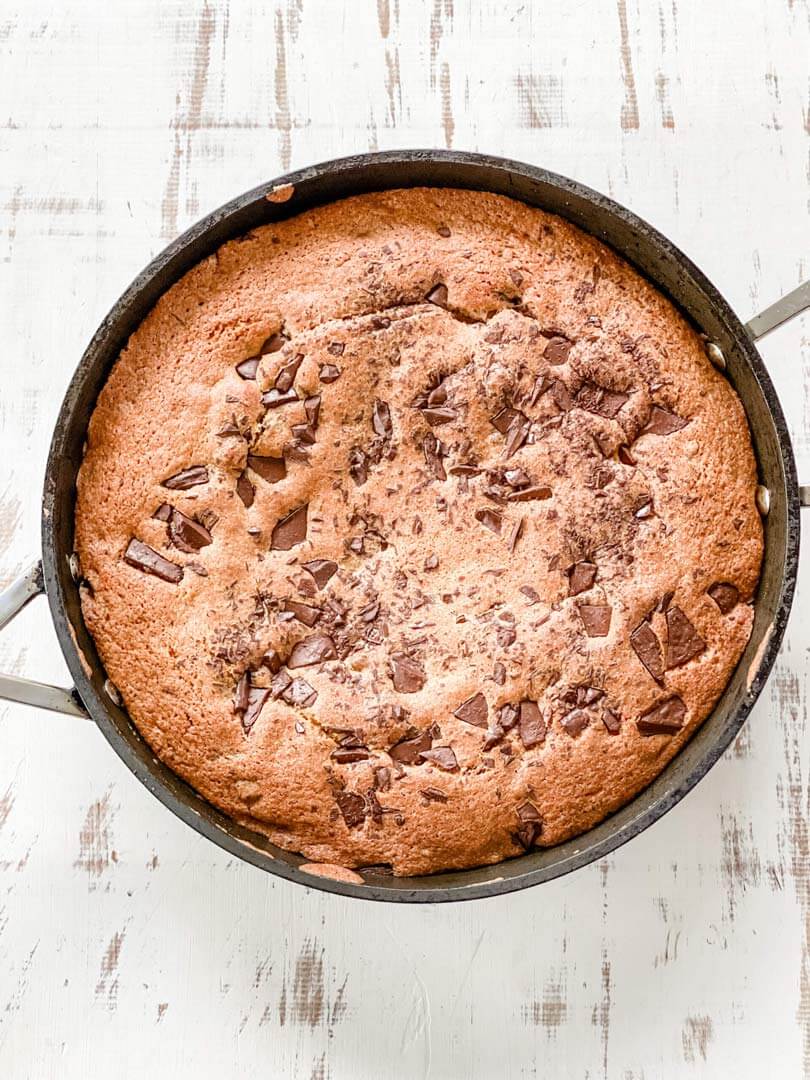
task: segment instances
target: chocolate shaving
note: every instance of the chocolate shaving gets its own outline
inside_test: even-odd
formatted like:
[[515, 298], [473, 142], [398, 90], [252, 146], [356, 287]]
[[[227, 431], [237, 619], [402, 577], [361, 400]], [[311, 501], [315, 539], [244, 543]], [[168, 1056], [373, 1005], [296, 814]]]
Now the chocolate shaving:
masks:
[[479, 692], [463, 702], [452, 714], [467, 724], [483, 728], [487, 728], [488, 706], [484, 693]]
[[686, 712], [686, 707], [682, 699], [676, 695], [656, 705], [637, 720], [637, 727], [640, 734], [644, 736], [649, 736], [659, 734], [675, 734], [681, 730]]
[[437, 747], [419, 752], [420, 761], [433, 764], [445, 771], [458, 771], [459, 767], [455, 754], [451, 747]]
[[520, 502], [540, 500], [546, 500], [552, 497], [552, 491], [549, 487], [537, 485], [511, 492], [506, 497], [508, 502]]
[[292, 511], [274, 526], [271, 536], [271, 550], [289, 550], [306, 540], [308, 523], [307, 517], [308, 511], [308, 503]]
[[621, 444], [618, 449], [618, 459], [622, 464], [633, 467], [636, 465], [636, 460], [632, 455], [628, 446]]
[[704, 640], [697, 632], [694, 626], [679, 607], [673, 606], [666, 611], [667, 633], [666, 664], [667, 671], [683, 665], [705, 650], [706, 644]]
[[729, 614], [739, 602], [739, 593], [737, 588], [732, 584], [725, 582], [715, 582], [707, 590], [709, 596], [716, 603], [722, 614]]
[[652, 408], [648, 422], [641, 434], [653, 434], [661, 436], [668, 436], [682, 429], [688, 424], [689, 420], [683, 418], [672, 412], [655, 405]]
[[420, 793], [425, 799], [428, 802], [432, 801], [442, 803], [448, 803], [448, 795], [439, 789], [431, 787], [420, 789]]
[[581, 604], [578, 610], [584, 626], [585, 632], [588, 637], [604, 637], [608, 635], [611, 623], [612, 609], [609, 605], [593, 605]]
[[519, 704], [518, 732], [522, 743], [525, 749], [530, 749], [544, 742], [546, 731], [546, 724], [537, 703], [533, 701], [525, 700]]
[[313, 635], [298, 642], [294, 645], [287, 661], [287, 667], [291, 670], [320, 663], [338, 658], [334, 641], [327, 635]]
[[338, 564], [332, 560], [322, 559], [316, 559], [303, 564], [301, 567], [311, 575], [319, 589], [323, 589], [338, 569]]
[[306, 446], [310, 446], [316, 444], [316, 432], [310, 423], [299, 423], [291, 426], [291, 431], [298, 443]]
[[175, 490], [187, 490], [195, 486], [208, 483], [209, 479], [209, 474], [206, 466], [193, 466], [175, 474], [162, 482], [162, 486], [168, 489]]
[[575, 596], [590, 589], [593, 585], [597, 576], [597, 566], [593, 563], [585, 561], [577, 562], [568, 572], [569, 580], [568, 596]]
[[645, 620], [630, 634], [630, 643], [639, 659], [649, 673], [656, 681], [660, 681], [664, 674], [664, 665], [660, 641], [649, 623]]
[[404, 654], [395, 654], [391, 660], [391, 673], [394, 689], [401, 693], [416, 693], [422, 689], [426, 680], [425, 673], [419, 664]]
[[276, 483], [286, 478], [286, 463], [283, 457], [279, 458], [248, 454], [247, 459], [247, 464], [250, 469], [268, 483]]

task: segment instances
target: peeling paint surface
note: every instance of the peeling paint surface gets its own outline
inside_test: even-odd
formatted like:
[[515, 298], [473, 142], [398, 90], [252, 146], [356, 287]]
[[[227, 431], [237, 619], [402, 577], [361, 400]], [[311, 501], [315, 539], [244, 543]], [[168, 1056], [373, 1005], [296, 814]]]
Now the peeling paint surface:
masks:
[[[602, 863], [524, 893], [454, 906], [398, 908], [342, 900], [271, 878], [215, 848], [172, 817], [126, 770], [91, 724], [0, 704], [0, 1076], [115, 1080], [298, 1077], [315, 1080], [526, 1080], [536, 1077], [624, 1080], [810, 1078], [810, 555], [804, 551], [791, 624], [776, 669], [738, 740], [699, 786], [658, 824]], [[647, 219], [688, 252], [745, 319], [810, 276], [810, 8], [806, 0], [738, 0], [732, 17], [722, 0], [572, 0], [277, 0], [248, 4], [225, 0], [4, 0], [0, 25], [0, 585], [9, 582], [38, 552], [41, 483], [53, 420], [78, 357], [111, 305], [147, 261], [204, 212], [293, 168], [360, 150], [432, 146], [475, 149], [539, 164], [606, 192]], [[804, 483], [810, 476], [810, 317], [767, 337], [760, 347], [783, 402]], [[0, 634], [0, 670], [64, 685], [69, 679], [41, 600]]]

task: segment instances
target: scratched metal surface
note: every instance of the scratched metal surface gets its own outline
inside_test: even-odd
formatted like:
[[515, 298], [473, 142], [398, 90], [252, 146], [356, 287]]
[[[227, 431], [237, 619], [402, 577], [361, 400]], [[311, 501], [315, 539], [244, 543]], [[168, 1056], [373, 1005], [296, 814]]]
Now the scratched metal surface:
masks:
[[[610, 859], [553, 884], [502, 899], [422, 910], [363, 905], [295, 888], [230, 859], [170, 816], [126, 771], [90, 724], [15, 707], [0, 707], [0, 1075], [11, 1077], [208, 1077], [412, 1078], [810, 1076], [810, 747], [807, 734], [810, 567], [805, 554], [790, 631], [774, 676], [735, 746], [692, 794], [660, 823]], [[561, 4], [508, 0], [295, 0], [261, 3], [179, 0], [1, 0], [0, 16], [0, 583], [6, 584], [37, 551], [40, 488], [50, 430], [69, 375], [100, 317], [143, 264], [200, 213], [287, 168], [358, 150], [432, 145], [479, 149], [547, 166], [607, 192], [654, 223], [693, 256], [745, 317], [810, 275], [810, 8], [806, 0], [737, 0], [731, 18], [725, 0], [626, 0]], [[810, 475], [810, 319], [768, 338], [762, 349], [783, 399], [805, 483]], [[62, 682], [66, 671], [41, 601], [0, 638], [0, 669]]]

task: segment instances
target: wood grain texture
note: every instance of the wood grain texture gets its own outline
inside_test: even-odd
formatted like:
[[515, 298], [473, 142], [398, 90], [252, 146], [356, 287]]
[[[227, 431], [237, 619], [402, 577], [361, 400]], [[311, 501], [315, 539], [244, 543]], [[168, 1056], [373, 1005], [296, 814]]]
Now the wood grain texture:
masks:
[[[808, 728], [810, 558], [804, 553], [792, 623], [776, 670], [738, 741], [698, 788], [666, 818], [608, 860], [552, 884], [506, 898], [423, 910], [370, 906], [295, 888], [230, 859], [174, 819], [131, 777], [91, 726], [17, 707], [0, 707], [0, 1075], [16, 1077], [309, 1077], [325, 1080], [563, 1077], [605, 1078], [810, 1076], [810, 748]], [[249, 4], [214, 0], [5, 0], [0, 9], [0, 583], [6, 583], [37, 552], [40, 491], [50, 429], [80, 351], [115, 298], [152, 255], [203, 212], [288, 168], [367, 148], [453, 145], [521, 158], [578, 178], [631, 206], [688, 251], [745, 318], [810, 275], [810, 5], [804, 0], [738, 0], [732, 20], [722, 0], [624, 0], [562, 4], [517, 0], [280, 0]], [[806, 318], [768, 337], [762, 350], [783, 400], [803, 477], [810, 477], [810, 322]], [[66, 673], [43, 603], [32, 605], [0, 639], [0, 670], [66, 682]]]

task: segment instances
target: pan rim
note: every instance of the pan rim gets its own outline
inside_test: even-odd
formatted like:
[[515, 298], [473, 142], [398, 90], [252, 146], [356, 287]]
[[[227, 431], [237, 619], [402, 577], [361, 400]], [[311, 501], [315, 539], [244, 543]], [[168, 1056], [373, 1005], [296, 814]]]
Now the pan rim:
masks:
[[[761, 357], [734, 311], [700, 269], [661, 233], [628, 209], [583, 184], [540, 167], [505, 158], [463, 151], [415, 149], [353, 155], [319, 163], [281, 176], [233, 198], [192, 225], [150, 261], [116, 301], [92, 337], [69, 384], [56, 422], [46, 468], [42, 520], [43, 568], [48, 601], [62, 651], [81, 698], [97, 726], [130, 771], [170, 810], [204, 837], [247, 862], [286, 879], [319, 890], [360, 899], [432, 903], [482, 898], [512, 892], [551, 880], [610, 854], [661, 818], [691, 790], [724, 753], [746, 719], [769, 676], [780, 647], [793, 600], [798, 562], [799, 518], [798, 484], [790, 439], [779, 399]], [[328, 175], [397, 165], [413, 169], [438, 163], [471, 170], [482, 167], [552, 186], [586, 202], [646, 237], [665, 255], [683, 267], [739, 349], [769, 409], [778, 444], [786, 499], [784, 572], [774, 614], [773, 630], [759, 656], [757, 671], [725, 727], [682, 781], [590, 847], [586, 844], [587, 832], [557, 847], [583, 843], [561, 860], [511, 876], [498, 876], [497, 868], [530, 859], [531, 855], [459, 871], [445, 871], [432, 877], [386, 879], [361, 885], [310, 874], [254, 843], [266, 843], [260, 834], [239, 827], [185, 784], [192, 796], [185, 802], [140, 758], [118, 728], [109, 707], [86, 674], [67, 611], [65, 555], [59, 548], [53, 524], [57, 493], [54, 477], [63, 446], [62, 435], [98, 352], [107, 345], [112, 325], [173, 262], [181, 263], [190, 246], [278, 187], [291, 185], [294, 189]], [[439, 879], [448, 873], [454, 876], [493, 874], [488, 880], [441, 886]], [[367, 190], [389, 190], [397, 186], [418, 186], [420, 182], [394, 185], [383, 183]], [[197, 256], [172, 278], [173, 283], [203, 256]], [[618, 255], [639, 270], [630, 254], [617, 249]], [[652, 283], [677, 304], [662, 284]], [[726, 688], [705, 723], [724, 700]], [[196, 800], [205, 807], [205, 815], [193, 806]], [[168, 768], [151, 755], [159, 770]], [[623, 809], [638, 801], [641, 791]], [[671, 762], [653, 783], [665, 775]], [[409, 889], [408, 881], [421, 883]]]

